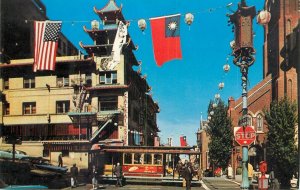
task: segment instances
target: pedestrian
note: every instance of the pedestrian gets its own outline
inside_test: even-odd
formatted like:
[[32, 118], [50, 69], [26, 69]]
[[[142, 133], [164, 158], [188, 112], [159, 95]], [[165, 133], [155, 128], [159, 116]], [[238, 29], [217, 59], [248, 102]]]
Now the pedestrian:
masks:
[[122, 187], [122, 169], [119, 162], [118, 164], [117, 162], [117, 165], [114, 169], [114, 174], [115, 174], [117, 179], [116, 186], [117, 188], [118, 186]]
[[270, 174], [269, 172], [270, 187], [271, 190], [279, 190], [280, 186], [278, 181], [275, 177], [275, 174], [272, 166], [271, 165]]
[[252, 180], [254, 173], [253, 167], [249, 162], [248, 164], [248, 177], [249, 181], [253, 181]]
[[63, 167], [63, 163], [62, 154], [60, 153], [58, 157], [58, 167]]
[[92, 183], [93, 189], [98, 189], [98, 183], [97, 176], [98, 172], [95, 165], [93, 165], [92, 174]]
[[78, 168], [75, 163], [74, 163], [70, 170], [71, 176], [71, 187], [73, 188], [77, 186], [78, 182], [77, 183], [78, 172]]
[[185, 168], [184, 172], [184, 176], [186, 183], [186, 190], [190, 190], [191, 188], [191, 183], [193, 176], [193, 170], [191, 162], [188, 162], [186, 167]]
[[231, 164], [229, 164], [227, 170], [227, 178], [232, 179], [233, 175], [233, 167], [232, 169]]
[[203, 175], [203, 170], [199, 167], [197, 171], [198, 176], [198, 180], [201, 181], [202, 181]]
[[179, 160], [176, 166], [176, 170], [178, 174], [178, 178], [179, 180], [182, 175], [182, 169], [183, 165], [181, 160]]

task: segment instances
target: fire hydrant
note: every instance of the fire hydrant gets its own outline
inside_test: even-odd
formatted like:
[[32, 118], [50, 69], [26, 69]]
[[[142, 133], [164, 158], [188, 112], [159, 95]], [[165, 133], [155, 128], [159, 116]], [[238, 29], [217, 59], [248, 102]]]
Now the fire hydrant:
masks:
[[267, 163], [265, 161], [261, 161], [259, 165], [259, 169], [261, 173], [261, 177], [259, 177], [258, 184], [258, 189], [261, 190], [267, 190], [268, 188], [268, 180], [265, 175], [267, 171]]

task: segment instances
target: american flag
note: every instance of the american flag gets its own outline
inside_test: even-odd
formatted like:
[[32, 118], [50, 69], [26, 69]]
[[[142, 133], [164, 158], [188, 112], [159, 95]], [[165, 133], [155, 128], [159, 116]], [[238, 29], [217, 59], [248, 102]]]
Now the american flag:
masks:
[[56, 57], [56, 53], [58, 45], [58, 41], [62, 23], [62, 21], [35, 21], [34, 23], [35, 41], [34, 39], [35, 47], [33, 69], [35, 73], [38, 70], [54, 70], [55, 68]]

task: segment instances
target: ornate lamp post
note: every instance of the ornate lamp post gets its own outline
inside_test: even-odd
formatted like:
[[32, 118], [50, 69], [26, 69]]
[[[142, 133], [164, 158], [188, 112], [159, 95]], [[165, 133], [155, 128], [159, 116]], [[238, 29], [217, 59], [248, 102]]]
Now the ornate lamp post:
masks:
[[[242, 98], [243, 102], [242, 113], [244, 119], [247, 115], [248, 111], [247, 106], [247, 94], [248, 68], [254, 63], [255, 59], [253, 55], [255, 52], [253, 45], [253, 38], [252, 21], [256, 14], [255, 6], [249, 7], [247, 6], [245, 0], [241, 0], [241, 2], [239, 3], [237, 11], [230, 15], [229, 14], [230, 22], [234, 25], [235, 43], [233, 47], [232, 45], [233, 50], [232, 55], [234, 56], [233, 63], [239, 67], [242, 75], [241, 80], [242, 78]], [[242, 180], [241, 189], [249, 189], [249, 184], [247, 166], [246, 166], [248, 159], [248, 146], [242, 146], [243, 153], [242, 162]], [[248, 124], [246, 122], [240, 127], [244, 127]]]

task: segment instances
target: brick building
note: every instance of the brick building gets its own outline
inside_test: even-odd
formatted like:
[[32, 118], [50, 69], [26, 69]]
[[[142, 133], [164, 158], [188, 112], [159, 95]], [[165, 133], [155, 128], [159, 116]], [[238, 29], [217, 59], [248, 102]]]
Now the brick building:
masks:
[[[297, 72], [296, 68], [300, 61], [299, 51], [300, 45], [296, 43], [299, 37], [300, 1], [298, 0], [291, 0], [287, 1], [281, 0], [276, 1], [272, 0], [266, 0], [264, 9], [270, 11], [271, 15], [271, 21], [265, 26], [264, 37], [264, 44], [263, 76], [263, 80], [254, 87], [248, 91], [248, 117], [250, 121], [250, 125], [254, 126], [257, 136], [255, 143], [249, 149], [249, 161], [255, 168], [261, 160], [266, 160], [266, 151], [268, 151], [266, 146], [266, 134], [268, 131], [264, 116], [263, 109], [268, 109], [271, 102], [286, 96], [292, 100], [297, 100]], [[234, 127], [238, 126], [238, 121], [242, 114], [242, 100], [240, 97], [235, 101], [231, 96], [228, 101], [229, 110], [228, 111], [229, 116], [232, 118]], [[238, 160], [241, 156], [241, 148], [236, 145], [233, 157], [233, 162], [239, 163]]]

